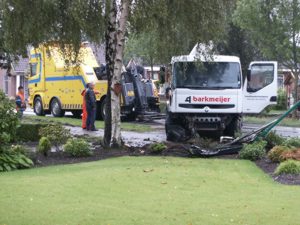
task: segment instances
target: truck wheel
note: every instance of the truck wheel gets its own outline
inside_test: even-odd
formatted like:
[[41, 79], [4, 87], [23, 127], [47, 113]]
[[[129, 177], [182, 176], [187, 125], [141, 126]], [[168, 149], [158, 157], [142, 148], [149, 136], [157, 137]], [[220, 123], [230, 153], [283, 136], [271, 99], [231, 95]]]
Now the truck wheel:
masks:
[[106, 98], [102, 100], [100, 108], [100, 114], [103, 121], [105, 120], [105, 114], [106, 102]]
[[191, 136], [187, 134], [189, 133], [181, 126], [175, 123], [174, 122], [171, 117], [170, 115], [171, 114], [167, 112], [165, 124], [166, 136], [167, 141], [179, 142], [183, 142], [188, 140], [190, 137]]
[[97, 102], [96, 117], [97, 120], [105, 120], [105, 112], [106, 102], [106, 98], [102, 99], [102, 100]]
[[41, 97], [36, 97], [34, 101], [34, 111], [37, 116], [45, 116], [45, 113], [43, 109], [43, 105], [42, 102]]
[[242, 125], [241, 118], [239, 117], [235, 117], [237, 118], [233, 118], [231, 122], [229, 123], [224, 131], [224, 135], [227, 136], [235, 137], [235, 136], [240, 134], [242, 131]]
[[63, 117], [65, 113], [64, 109], [63, 111], [62, 109], [60, 101], [56, 98], [54, 98], [51, 102], [51, 112], [54, 117]]

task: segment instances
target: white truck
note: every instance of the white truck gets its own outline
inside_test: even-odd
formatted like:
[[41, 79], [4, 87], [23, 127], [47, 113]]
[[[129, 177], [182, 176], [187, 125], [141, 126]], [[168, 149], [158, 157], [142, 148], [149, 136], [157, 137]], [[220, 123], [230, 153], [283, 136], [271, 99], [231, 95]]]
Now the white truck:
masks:
[[167, 92], [167, 116], [165, 124], [167, 140], [176, 141], [184, 141], [191, 137], [196, 133], [205, 134], [209, 132], [219, 136], [224, 135], [233, 137], [236, 133], [241, 131], [242, 119], [242, 114], [258, 114], [269, 105], [276, 104], [277, 100], [277, 62], [273, 61], [261, 61], [251, 62], [248, 71], [247, 76], [243, 79], [241, 67], [240, 59], [234, 56], [214, 55], [207, 57], [198, 51], [198, 46], [196, 45], [189, 55], [172, 57], [172, 74], [170, 86]]

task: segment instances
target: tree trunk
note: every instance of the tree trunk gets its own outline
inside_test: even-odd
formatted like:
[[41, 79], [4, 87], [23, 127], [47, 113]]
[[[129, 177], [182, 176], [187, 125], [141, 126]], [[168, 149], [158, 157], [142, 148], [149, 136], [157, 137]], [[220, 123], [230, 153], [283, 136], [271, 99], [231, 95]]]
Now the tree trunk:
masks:
[[112, 145], [118, 147], [116, 146], [121, 146], [121, 117], [120, 96], [121, 92], [117, 90], [117, 86], [121, 85], [121, 76], [123, 64], [123, 54], [124, 50], [125, 34], [127, 21], [129, 10], [130, 0], [122, 0], [120, 8], [120, 15], [116, 37], [116, 52], [114, 64], [114, 74], [112, 79], [111, 88], [111, 96], [112, 118]]
[[116, 4], [115, 0], [111, 0], [110, 2], [111, 3], [106, 6], [107, 24], [107, 29], [105, 39], [106, 37], [106, 60], [107, 66], [106, 64], [107, 80], [108, 84], [107, 95], [105, 101], [106, 101], [105, 114], [105, 119], [104, 140], [104, 145], [107, 147], [111, 146], [110, 145], [112, 133], [112, 119], [111, 96], [111, 90], [112, 78], [114, 71], [115, 52], [116, 46], [116, 19], [117, 11]]

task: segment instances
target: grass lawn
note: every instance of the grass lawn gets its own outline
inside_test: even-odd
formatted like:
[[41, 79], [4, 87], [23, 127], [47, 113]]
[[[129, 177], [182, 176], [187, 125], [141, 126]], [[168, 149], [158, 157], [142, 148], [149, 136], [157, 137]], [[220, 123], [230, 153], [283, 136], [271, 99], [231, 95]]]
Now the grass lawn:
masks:
[[277, 184], [252, 163], [248, 161], [236, 160], [146, 157], [124, 157], [94, 162], [17, 171], [0, 174], [0, 224], [12, 225], [77, 224], [144, 225], [176, 224], [181, 225], [197, 224], [212, 225], [243, 224], [274, 225], [295, 225], [300, 224], [300, 187]]
[[[23, 119], [24, 122], [54, 122], [61, 123], [66, 125], [79, 126], [81, 127], [82, 122], [81, 119], [74, 118], [70, 117], [63, 117], [59, 118], [57, 117], [51, 117], [47, 116], [43, 117], [39, 116], [33, 116], [25, 115]], [[143, 132], [149, 132], [154, 130], [149, 125], [132, 123], [124, 122], [121, 123], [122, 130], [130, 131]], [[104, 121], [96, 121], [95, 124], [98, 129], [104, 129]]]
[[[246, 123], [255, 124], [259, 124], [263, 125], [274, 120], [279, 117], [262, 117], [248, 116], [244, 116], [243, 118], [243, 122]], [[287, 118], [283, 120], [279, 125], [283, 126], [294, 127], [300, 127], [300, 120], [289, 118]]]

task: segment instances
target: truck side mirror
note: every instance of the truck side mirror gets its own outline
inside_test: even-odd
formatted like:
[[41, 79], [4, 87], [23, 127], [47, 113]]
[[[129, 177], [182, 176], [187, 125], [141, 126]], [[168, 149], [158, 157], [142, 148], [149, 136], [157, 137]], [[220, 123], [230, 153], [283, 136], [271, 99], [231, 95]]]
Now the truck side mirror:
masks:
[[248, 69], [247, 72], [247, 80], [248, 82], [251, 81], [251, 69]]

